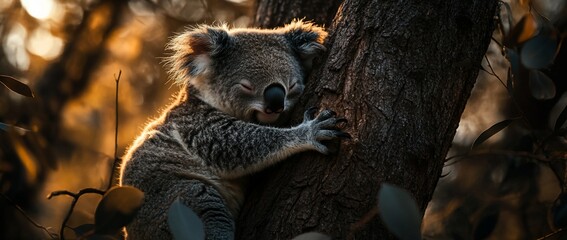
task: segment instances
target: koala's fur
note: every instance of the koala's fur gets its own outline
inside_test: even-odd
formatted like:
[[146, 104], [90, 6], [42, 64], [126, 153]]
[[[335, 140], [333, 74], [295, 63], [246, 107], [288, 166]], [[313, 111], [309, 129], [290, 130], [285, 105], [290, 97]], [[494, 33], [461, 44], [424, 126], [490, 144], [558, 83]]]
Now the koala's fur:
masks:
[[[312, 59], [324, 50], [323, 43], [326, 33], [318, 26], [300, 21], [295, 21], [284, 27], [271, 30], [259, 29], [229, 29], [225, 27], [202, 26], [185, 32], [173, 39], [169, 47], [173, 54], [168, 61], [171, 76], [183, 86], [176, 100], [164, 112], [161, 116], [149, 124], [126, 153], [121, 168], [120, 184], [137, 187], [145, 193], [145, 202], [132, 223], [127, 226], [128, 237], [134, 239], [172, 239], [167, 222], [167, 211], [173, 200], [178, 199], [197, 213], [203, 221], [207, 239], [233, 239], [235, 227], [234, 220], [243, 201], [246, 176], [276, 163], [295, 153], [312, 150], [327, 154], [329, 150], [320, 141], [348, 137], [336, 125], [347, 120], [335, 117], [333, 111], [325, 110], [314, 118], [315, 109], [306, 111], [304, 122], [292, 128], [279, 128], [275, 127], [303, 93], [305, 73], [310, 68]], [[281, 112], [267, 111], [267, 86], [277, 86], [280, 92], [285, 94], [285, 101], [281, 99]]]

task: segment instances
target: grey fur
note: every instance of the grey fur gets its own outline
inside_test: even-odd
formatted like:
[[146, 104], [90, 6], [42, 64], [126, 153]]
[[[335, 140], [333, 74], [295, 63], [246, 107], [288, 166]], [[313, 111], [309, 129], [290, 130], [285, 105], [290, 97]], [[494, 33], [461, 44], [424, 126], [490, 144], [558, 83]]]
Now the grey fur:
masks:
[[[250, 29], [232, 29], [204, 26], [190, 30], [173, 39], [169, 47], [174, 53], [168, 62], [173, 77], [183, 85], [177, 99], [164, 112], [161, 116], [149, 124], [129, 149], [122, 164], [120, 184], [137, 187], [145, 193], [145, 202], [134, 221], [127, 226], [128, 237], [134, 239], [172, 239], [167, 223], [167, 209], [176, 198], [194, 210], [203, 220], [207, 239], [233, 239], [235, 226], [234, 220], [243, 202], [247, 176], [276, 163], [295, 153], [312, 150], [328, 155], [329, 151], [321, 141], [349, 136], [337, 128], [337, 124], [345, 120], [336, 117], [334, 112], [326, 110], [314, 117], [314, 109], [306, 111], [303, 123], [290, 128], [275, 127], [296, 102], [303, 90], [305, 76], [313, 58], [324, 50], [322, 43], [327, 34], [319, 27], [298, 20], [284, 27], [272, 30]], [[274, 83], [281, 84], [285, 89], [285, 109], [281, 115], [270, 115], [262, 112], [265, 107], [262, 94], [267, 86]]]

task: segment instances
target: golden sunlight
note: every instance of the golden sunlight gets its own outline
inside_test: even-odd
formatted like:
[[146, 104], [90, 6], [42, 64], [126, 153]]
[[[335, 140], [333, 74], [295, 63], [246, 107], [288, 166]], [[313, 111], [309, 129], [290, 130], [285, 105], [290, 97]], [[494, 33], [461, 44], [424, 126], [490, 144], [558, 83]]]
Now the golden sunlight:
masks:
[[14, 24], [9, 31], [7, 35], [3, 40], [2, 47], [4, 51], [6, 57], [9, 63], [14, 66], [21, 70], [27, 70], [30, 64], [30, 60], [27, 54], [25, 47], [25, 40], [27, 36], [27, 30], [20, 24]]
[[42, 20], [49, 18], [53, 11], [55, 6], [55, 2], [52, 0], [43, 0], [39, 1], [35, 0], [21, 0], [21, 3], [24, 8], [28, 13], [28, 14], [37, 19]]
[[63, 42], [60, 38], [53, 36], [46, 28], [39, 27], [31, 33], [27, 43], [27, 48], [30, 52], [43, 58], [47, 60], [53, 59], [57, 57], [61, 54], [63, 47]]

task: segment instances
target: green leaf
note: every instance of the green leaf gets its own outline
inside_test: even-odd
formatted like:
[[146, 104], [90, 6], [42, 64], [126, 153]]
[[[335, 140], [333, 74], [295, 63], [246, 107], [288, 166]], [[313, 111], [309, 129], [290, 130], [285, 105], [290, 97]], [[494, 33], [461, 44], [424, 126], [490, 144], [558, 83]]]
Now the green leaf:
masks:
[[522, 47], [520, 51], [520, 56], [522, 64], [527, 68], [532, 69], [540, 69], [546, 67], [552, 63], [555, 57], [558, 43], [555, 38], [550, 35], [540, 34], [528, 40]]
[[421, 214], [415, 201], [409, 192], [404, 189], [398, 187], [387, 183], [382, 183], [381, 188], [378, 194], [378, 204], [379, 214], [386, 227], [397, 237], [402, 240], [412, 240], [421, 239]]
[[476, 147], [484, 142], [491, 137], [505, 128], [511, 123], [516, 120], [518, 119], [516, 118], [512, 119], [507, 119], [497, 123], [481, 133], [473, 143], [471, 149]]
[[331, 240], [331, 237], [328, 236], [324, 234], [316, 232], [309, 232], [298, 235], [291, 240]]
[[1, 83], [6, 87], [12, 91], [24, 96], [29, 97], [34, 97], [34, 95], [32, 91], [27, 85], [16, 79], [10, 76], [4, 75], [0, 75], [0, 83]]
[[540, 71], [536, 70], [530, 70], [529, 77], [529, 85], [531, 93], [534, 98], [538, 100], [546, 100], [554, 98], [556, 94], [556, 89], [555, 85], [551, 79], [547, 75]]
[[191, 209], [180, 202], [177, 198], [171, 205], [168, 212], [168, 224], [175, 240], [201, 240], [205, 239], [204, 227], [201, 220]]
[[119, 186], [111, 189], [104, 195], [101, 201], [98, 205], [95, 214], [95, 232], [98, 234], [114, 234], [133, 220], [138, 211], [142, 207], [144, 196], [143, 192], [136, 188], [129, 186]]

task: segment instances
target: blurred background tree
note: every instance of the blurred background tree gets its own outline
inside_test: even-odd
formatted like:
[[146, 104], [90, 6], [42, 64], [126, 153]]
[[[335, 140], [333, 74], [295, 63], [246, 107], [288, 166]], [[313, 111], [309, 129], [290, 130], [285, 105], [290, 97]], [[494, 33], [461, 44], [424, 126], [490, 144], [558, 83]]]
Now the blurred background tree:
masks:
[[[169, 83], [160, 63], [168, 38], [189, 24], [226, 22], [235, 27], [259, 26], [276, 27], [294, 17], [310, 19], [330, 27], [342, 1], [311, 1], [187, 0], [1, 0], [0, 7], [0, 74], [13, 77], [29, 85], [34, 90], [35, 98], [24, 97], [0, 86], [0, 219], [0, 239], [42, 239], [50, 237], [43, 230], [33, 225], [28, 217], [53, 233], [58, 232], [72, 199], [63, 197], [45, 199], [52, 191], [65, 189], [75, 193], [84, 188], [105, 188], [108, 184], [114, 151], [114, 104], [115, 78], [121, 70], [118, 152], [120, 156], [149, 118], [156, 116], [177, 87]], [[471, 62], [467, 68], [478, 66], [480, 73], [461, 120], [434, 196], [427, 208], [422, 229], [423, 235], [431, 239], [534, 239], [557, 231], [551, 238], [560, 238], [566, 221], [566, 149], [564, 125], [560, 120], [565, 118], [566, 94], [566, 49], [561, 47], [567, 27], [567, 4], [562, 0], [511, 0], [500, 8], [499, 28], [494, 32], [491, 44], [480, 67]], [[538, 46], [547, 46], [555, 44], [552, 61], [539, 68], [522, 61], [522, 52], [528, 52], [527, 41], [537, 36], [545, 36]], [[97, 195], [85, 195], [78, 203], [67, 226], [73, 228], [92, 221], [94, 210], [101, 197]], [[470, 150], [477, 137], [496, 123], [508, 119], [501, 127], [505, 128]], [[467, 27], [469, 15], [455, 20], [460, 25]], [[376, 218], [366, 231], [381, 223]], [[419, 196], [421, 207], [428, 196]], [[301, 231], [322, 229], [306, 226]], [[66, 229], [65, 235], [73, 236], [71, 229]], [[532, 59], [541, 59], [537, 53]]]

